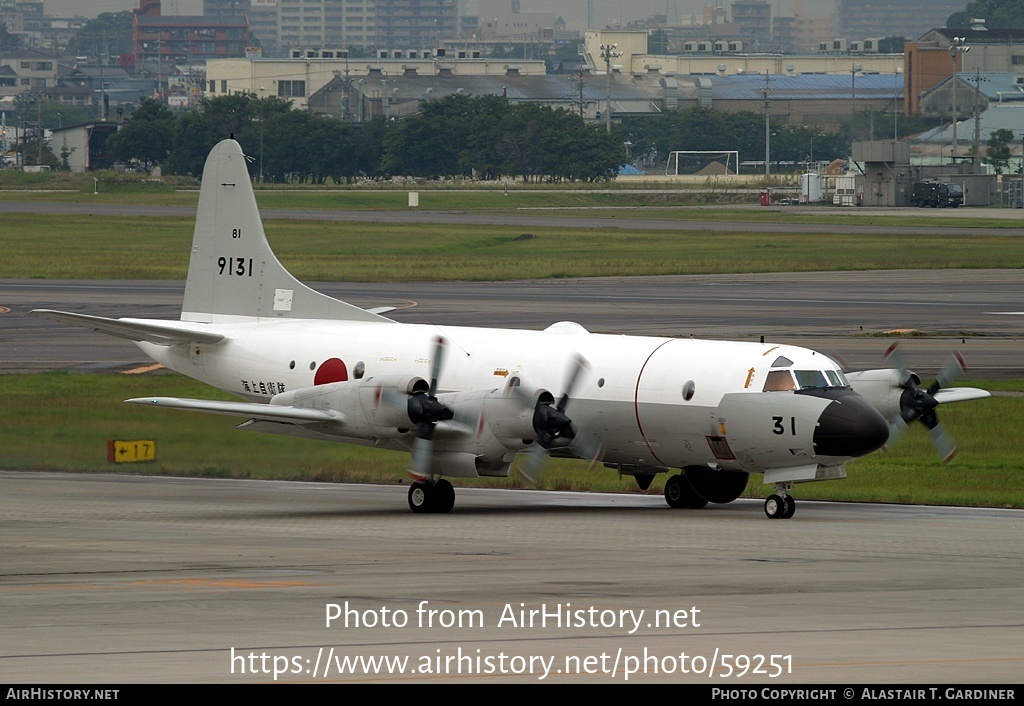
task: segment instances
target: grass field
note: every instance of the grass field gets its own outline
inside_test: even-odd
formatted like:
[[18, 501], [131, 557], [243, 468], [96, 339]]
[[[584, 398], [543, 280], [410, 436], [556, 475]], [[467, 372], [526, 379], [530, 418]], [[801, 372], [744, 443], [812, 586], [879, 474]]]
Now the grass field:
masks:
[[[335, 223], [318, 221], [272, 220], [264, 223], [272, 246], [286, 267], [304, 281], [400, 281], [495, 280], [571, 277], [925, 268], [1024, 268], [1024, 250], [1015, 238], [969, 235], [955, 228], [939, 229], [931, 236], [901, 234], [899, 225], [878, 234], [830, 235], [824, 225], [821, 233], [765, 234], [752, 225], [749, 232], [719, 233], [631, 229], [530, 228], [526, 239], [522, 227], [409, 224]], [[4, 215], [4, 256], [0, 260], [0, 278], [89, 279], [184, 279], [193, 230], [192, 218], [64, 216], [10, 213]]]
[[[917, 209], [892, 209], [890, 213], [866, 215], [855, 209], [824, 209], [799, 206], [766, 209], [736, 207], [757, 205], [760, 196], [756, 189], [722, 190], [621, 188], [617, 189], [594, 188], [586, 190], [511, 189], [506, 196], [500, 187], [483, 189], [441, 189], [418, 191], [419, 210], [529, 214], [535, 211], [557, 216], [599, 216], [606, 218], [701, 220], [747, 223], [794, 223], [822, 225], [825, 233], [831, 225], [875, 225], [891, 227], [895, 231], [903, 227], [934, 227], [937, 231], [950, 230], [962, 231], [979, 226], [976, 216], [961, 216], [944, 213], [941, 219]], [[257, 189], [256, 198], [261, 209], [387, 211], [408, 211], [408, 193], [418, 188], [414, 186], [400, 189], [354, 188], [343, 190]], [[0, 190], [0, 202], [119, 204], [130, 202], [155, 206], [196, 206], [199, 191], [157, 188], [128, 191], [110, 190], [94, 194], [89, 190], [53, 191]], [[1011, 230], [1021, 227], [1017, 218], [985, 218], [984, 227]], [[1004, 212], [1008, 209], [991, 208], [992, 213]]]

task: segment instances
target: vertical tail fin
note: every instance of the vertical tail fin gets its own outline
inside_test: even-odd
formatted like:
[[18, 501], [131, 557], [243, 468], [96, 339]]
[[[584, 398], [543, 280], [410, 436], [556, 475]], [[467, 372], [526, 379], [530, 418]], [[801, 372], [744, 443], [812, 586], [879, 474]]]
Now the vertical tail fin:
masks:
[[192, 248], [181, 316], [182, 321], [209, 322], [228, 322], [259, 318], [290, 318], [362, 321], [389, 321], [383, 317], [332, 298], [308, 288], [293, 277], [276, 258], [266, 239], [241, 146], [235, 140], [224, 140], [217, 144], [208, 156], [203, 173]]

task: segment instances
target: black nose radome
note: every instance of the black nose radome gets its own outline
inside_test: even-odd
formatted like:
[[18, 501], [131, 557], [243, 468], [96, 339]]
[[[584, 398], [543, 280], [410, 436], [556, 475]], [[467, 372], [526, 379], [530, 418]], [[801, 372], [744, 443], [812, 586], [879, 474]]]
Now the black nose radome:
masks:
[[883, 416], [861, 396], [854, 394], [846, 394], [832, 401], [820, 415], [813, 439], [816, 454], [820, 456], [851, 457], [860, 457], [881, 448], [888, 440], [889, 428]]

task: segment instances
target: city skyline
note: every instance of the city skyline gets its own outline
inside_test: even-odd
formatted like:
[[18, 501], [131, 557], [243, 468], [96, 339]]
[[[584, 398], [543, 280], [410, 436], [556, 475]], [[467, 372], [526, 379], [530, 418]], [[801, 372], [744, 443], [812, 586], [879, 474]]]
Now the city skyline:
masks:
[[[902, 34], [912, 39], [931, 28], [944, 26], [947, 17], [959, 7], [966, 7], [967, 0], [960, 0], [951, 4], [951, 0], [917, 0], [913, 2], [873, 2], [852, 4], [843, 0], [769, 0], [772, 17], [796, 17], [806, 20], [816, 18], [834, 18], [833, 33], [835, 38], [863, 39], [869, 36], [878, 37]], [[622, 27], [659, 15], [664, 16], [669, 25], [701, 24], [706, 7], [717, 5], [729, 10], [734, 0], [635, 0], [629, 4], [616, 0], [520, 0], [519, 7], [523, 13], [541, 13], [563, 18], [569, 31]], [[103, 12], [116, 12], [138, 8], [138, 0], [43, 0], [45, 13], [52, 16], [77, 16], [93, 17]], [[202, 15], [203, 0], [162, 0], [162, 15]], [[458, 0], [458, 16], [479, 15], [483, 0]], [[866, 16], [850, 13], [853, 7], [862, 7]], [[878, 17], [888, 18], [893, 24], [878, 23]]]

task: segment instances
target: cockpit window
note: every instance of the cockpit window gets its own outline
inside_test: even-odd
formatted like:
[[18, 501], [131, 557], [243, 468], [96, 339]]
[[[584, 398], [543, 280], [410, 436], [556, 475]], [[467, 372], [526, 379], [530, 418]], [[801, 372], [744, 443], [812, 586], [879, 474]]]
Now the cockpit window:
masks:
[[825, 376], [821, 371], [815, 370], [794, 371], [799, 389], [807, 389], [824, 388], [829, 386], [828, 382]]
[[849, 384], [842, 372], [835, 370], [825, 370], [825, 374], [828, 378], [831, 386], [836, 387], [849, 387]]
[[775, 391], [782, 391], [797, 390], [796, 384], [790, 371], [786, 370], [782, 371], [770, 371], [767, 375], [763, 390], [764, 392]]
[[763, 388], [764, 392], [833, 388], [849, 388], [850, 384], [841, 371], [832, 369], [822, 371], [816, 370], [773, 370], [768, 372]]
[[775, 368], [784, 367], [788, 367], [793, 365], [793, 361], [792, 361], [784, 356], [780, 356], [772, 363], [771, 367]]

